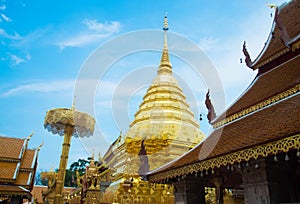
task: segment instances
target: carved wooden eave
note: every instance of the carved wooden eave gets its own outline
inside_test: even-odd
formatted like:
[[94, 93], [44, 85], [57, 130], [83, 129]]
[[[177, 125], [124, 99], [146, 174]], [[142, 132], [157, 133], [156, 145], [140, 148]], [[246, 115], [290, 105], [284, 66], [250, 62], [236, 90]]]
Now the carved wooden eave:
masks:
[[149, 173], [151, 174], [148, 178], [150, 182], [162, 182], [175, 177], [181, 177], [186, 175], [216, 169], [214, 168], [219, 168], [222, 166], [227, 167], [225, 166], [236, 164], [242, 162], [246, 162], [252, 159], [256, 159], [260, 157], [266, 157], [270, 155], [275, 155], [281, 152], [287, 152], [294, 149], [300, 149], [300, 133], [286, 138], [265, 144], [261, 145], [235, 152], [210, 159], [201, 161], [164, 172], [160, 172], [156, 174], [151, 172]]
[[[297, 121], [297, 115], [299, 114], [298, 103], [300, 95], [300, 83], [295, 86], [251, 107], [224, 120], [214, 124], [216, 126], [212, 134], [202, 143], [181, 157], [159, 168], [149, 172], [148, 179], [152, 182], [161, 182], [174, 177], [183, 176], [199, 172], [205, 173], [221, 167], [225, 167], [229, 165], [237, 164], [262, 157], [267, 157], [271, 155], [275, 155], [281, 152], [287, 152], [296, 149], [300, 150], [300, 136]], [[263, 122], [267, 123], [262, 128], [268, 131], [262, 131], [257, 125]], [[275, 128], [269, 125], [270, 120]], [[248, 134], [251, 128], [252, 133]], [[213, 146], [216, 139], [216, 146]], [[278, 121], [278, 124], [273, 120]], [[208, 152], [207, 156], [204, 155]]]

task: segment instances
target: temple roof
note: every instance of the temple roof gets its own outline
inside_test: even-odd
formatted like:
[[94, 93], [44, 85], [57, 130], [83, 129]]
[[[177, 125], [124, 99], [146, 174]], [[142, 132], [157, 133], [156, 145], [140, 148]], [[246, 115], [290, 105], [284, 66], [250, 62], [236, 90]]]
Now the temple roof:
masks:
[[193, 149], [185, 155], [163, 167], [163, 168], [152, 171], [151, 174], [166, 171], [204, 160], [208, 160], [220, 156], [244, 149], [250, 148], [259, 145], [281, 139], [288, 136], [298, 134], [300, 133], [299, 127], [300, 121], [299, 114], [300, 116], [300, 95], [298, 94], [294, 96], [255, 113], [243, 119], [227, 125], [223, 128], [221, 128], [214, 130], [205, 141]]
[[6, 137], [0, 137], [0, 185], [14, 185], [20, 189], [24, 188], [31, 189], [34, 179], [34, 174], [36, 170], [37, 162], [37, 157], [39, 149], [28, 149], [27, 146], [31, 136], [30, 135], [27, 139], [23, 139]]
[[21, 154], [22, 148], [25, 142], [25, 139], [14, 138], [4, 137], [0, 136], [0, 158], [6, 158], [15, 159], [19, 159]]
[[291, 88], [300, 82], [299, 76], [299, 70], [300, 58], [295, 56], [288, 64], [284, 64], [280, 66], [275, 69], [273, 69], [268, 72], [257, 76], [248, 88], [237, 100], [234, 104], [230, 106], [222, 116], [213, 121], [214, 126], [219, 126], [220, 121], [228, 119], [230, 116], [234, 116], [235, 114], [240, 115], [235, 117], [239, 117], [243, 114], [243, 110], [250, 108], [255, 105], [266, 100], [271, 97]]
[[26, 149], [23, 156], [20, 168], [25, 169], [30, 169], [34, 168], [37, 151], [35, 150], [30, 149]]
[[[273, 25], [267, 41], [263, 49], [256, 59], [253, 62], [251, 66], [254, 69], [258, 69], [262, 67], [277, 58], [290, 51], [297, 41], [299, 41], [300, 37], [299, 33], [300, 27], [300, 20], [299, 16], [300, 10], [300, 1], [296, 0], [293, 0], [288, 3], [285, 3], [279, 7], [275, 6], [275, 12]], [[297, 46], [299, 47], [299, 42]]]
[[6, 185], [0, 185], [0, 196], [4, 196], [8, 195], [12, 196], [12, 195], [16, 196], [16, 195], [20, 196], [31, 197], [31, 195], [29, 190], [24, 188], [20, 186]]

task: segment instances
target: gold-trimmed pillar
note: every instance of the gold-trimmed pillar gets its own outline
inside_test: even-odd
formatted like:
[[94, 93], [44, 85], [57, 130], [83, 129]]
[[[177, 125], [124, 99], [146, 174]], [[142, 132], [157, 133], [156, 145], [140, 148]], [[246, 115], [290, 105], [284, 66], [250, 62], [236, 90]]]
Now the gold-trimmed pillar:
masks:
[[73, 132], [73, 127], [71, 126], [67, 126], [64, 133], [64, 141], [62, 145], [62, 151], [60, 159], [60, 163], [59, 167], [57, 180], [56, 183], [55, 196], [54, 203], [57, 204], [62, 204], [63, 202], [63, 193], [65, 177], [68, 160], [69, 151], [71, 143], [71, 139]]

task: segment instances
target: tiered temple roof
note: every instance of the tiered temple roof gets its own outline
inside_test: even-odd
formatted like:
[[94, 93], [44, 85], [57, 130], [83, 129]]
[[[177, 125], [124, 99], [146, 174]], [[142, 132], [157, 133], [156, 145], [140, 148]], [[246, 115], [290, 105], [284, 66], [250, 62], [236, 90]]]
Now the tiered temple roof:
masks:
[[31, 136], [26, 139], [13, 138], [5, 137], [0, 136], [0, 196], [8, 197], [15, 196], [19, 196], [28, 198], [32, 198], [30, 192], [33, 186], [34, 178], [37, 165], [37, 161], [38, 153], [40, 148], [34, 149], [28, 149], [28, 142]]

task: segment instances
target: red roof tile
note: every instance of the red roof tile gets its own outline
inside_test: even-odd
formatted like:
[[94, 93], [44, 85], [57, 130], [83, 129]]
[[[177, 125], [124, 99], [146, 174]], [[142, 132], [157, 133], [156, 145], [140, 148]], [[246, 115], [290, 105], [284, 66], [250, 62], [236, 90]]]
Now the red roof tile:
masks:
[[37, 150], [34, 150], [26, 149], [23, 156], [20, 168], [23, 169], [32, 169], [34, 166], [33, 165], [35, 161], [34, 161]]
[[33, 175], [32, 174], [31, 172], [19, 172], [17, 179], [15, 183], [16, 185], [25, 186], [29, 186], [33, 183], [30, 182], [33, 180], [31, 180]]
[[6, 137], [0, 137], [0, 184], [7, 183], [9, 179], [10, 184], [12, 181], [14, 185], [19, 185], [25, 187], [32, 186], [33, 179], [31, 179], [36, 169], [35, 170], [37, 160], [36, 158], [37, 150], [32, 150], [28, 149], [22, 150], [27, 139], [10, 138]]
[[1, 137], [0, 135], [0, 159], [3, 158], [5, 158], [18, 159], [24, 143], [25, 141], [25, 139], [13, 138], [5, 137]]
[[27, 195], [25, 196], [30, 197], [30, 193], [29, 190], [26, 189], [20, 186], [6, 185], [0, 185], [0, 195], [5, 195], [9, 194], [16, 195]]
[[19, 163], [15, 162], [6, 162], [0, 161], [0, 179], [15, 179], [14, 176], [16, 171], [17, 165]]

